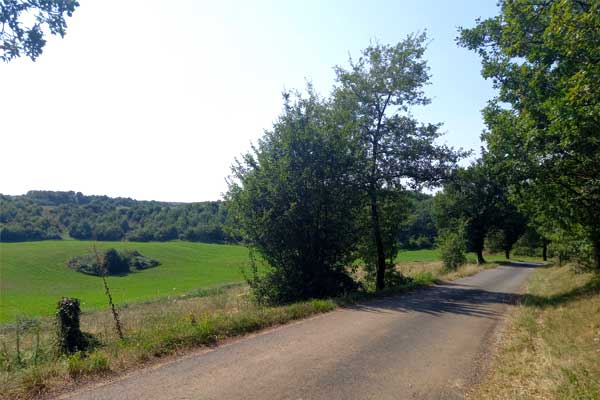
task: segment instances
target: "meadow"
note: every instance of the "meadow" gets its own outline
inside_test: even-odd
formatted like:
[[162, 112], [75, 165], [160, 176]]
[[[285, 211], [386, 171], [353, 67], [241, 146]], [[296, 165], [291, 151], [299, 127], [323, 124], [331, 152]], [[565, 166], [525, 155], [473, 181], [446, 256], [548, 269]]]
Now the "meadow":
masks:
[[[83, 311], [105, 308], [107, 302], [101, 278], [73, 271], [66, 266], [67, 261], [74, 256], [92, 253], [94, 241], [41, 241], [40, 242], [0, 243], [0, 323], [12, 322], [18, 317], [28, 318], [51, 315], [55, 310], [56, 304], [62, 296], [75, 297], [81, 300]], [[199, 288], [208, 288], [243, 281], [242, 268], [248, 264], [248, 251], [244, 246], [209, 244], [174, 241], [146, 243], [132, 242], [95, 242], [99, 251], [113, 247], [118, 250], [133, 249], [140, 251], [145, 256], [159, 260], [161, 265], [151, 269], [131, 273], [125, 276], [112, 276], [107, 279], [115, 302], [120, 305], [157, 299], [190, 292]]]

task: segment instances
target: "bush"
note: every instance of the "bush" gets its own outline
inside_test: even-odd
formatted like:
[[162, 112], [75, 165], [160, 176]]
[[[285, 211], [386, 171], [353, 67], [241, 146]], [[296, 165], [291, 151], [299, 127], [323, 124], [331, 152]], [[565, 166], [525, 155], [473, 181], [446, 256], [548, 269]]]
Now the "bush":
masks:
[[466, 242], [464, 230], [464, 225], [461, 225], [458, 230], [453, 231], [449, 230], [444, 231], [439, 238], [439, 246], [444, 267], [449, 270], [454, 270], [465, 264], [467, 260], [465, 255], [466, 249]]
[[69, 260], [67, 264], [69, 268], [76, 270], [76, 271], [92, 275], [101, 276], [105, 274], [110, 275], [124, 275], [130, 272], [132, 268], [138, 270], [142, 270], [154, 267], [160, 265], [160, 261], [143, 256], [140, 252], [133, 250], [125, 251], [120, 253], [114, 249], [109, 249], [100, 256], [101, 264], [98, 265], [96, 254], [91, 254], [75, 257]]
[[149, 258], [144, 256], [139, 252], [135, 250], [121, 252], [121, 256], [129, 268], [134, 268], [137, 270], [142, 270], [154, 267], [160, 265], [160, 262], [157, 260]]
[[234, 235], [241, 237], [260, 253], [261, 257], [271, 268], [262, 276], [255, 275], [248, 281], [256, 298], [265, 303], [282, 303], [321, 297], [336, 296], [357, 286], [345, 271], [351, 261], [358, 234], [354, 215], [362, 205], [361, 198], [351, 184], [353, 177], [345, 174], [352, 162], [353, 148], [346, 132], [324, 128], [330, 121], [329, 106], [309, 91], [309, 98], [286, 96], [284, 111], [272, 131], [266, 132], [252, 152], [246, 154], [233, 168], [233, 175], [229, 181], [228, 210]]
[[344, 272], [332, 271], [324, 271], [319, 275], [313, 277], [312, 279], [299, 277], [295, 280], [282, 274], [275, 270], [262, 276], [255, 274], [248, 282], [252, 290], [252, 294], [258, 303], [267, 305], [284, 304], [290, 303], [295, 301], [299, 298], [321, 298], [334, 296], [352, 292], [358, 290], [358, 284]]

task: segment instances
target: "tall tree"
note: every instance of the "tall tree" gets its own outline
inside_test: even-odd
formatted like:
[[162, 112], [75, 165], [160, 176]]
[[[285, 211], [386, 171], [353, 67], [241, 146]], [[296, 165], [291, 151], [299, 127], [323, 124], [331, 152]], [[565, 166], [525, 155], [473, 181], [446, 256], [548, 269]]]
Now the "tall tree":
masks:
[[336, 67], [337, 85], [334, 91], [335, 106], [347, 116], [346, 122], [354, 133], [354, 138], [360, 149], [360, 169], [356, 181], [369, 201], [372, 238], [377, 257], [376, 287], [381, 290], [385, 285], [386, 256], [381, 223], [380, 196], [383, 191], [436, 185], [454, 166], [458, 158], [463, 154], [445, 146], [437, 145], [434, 141], [441, 136], [440, 124], [420, 124], [409, 112], [412, 106], [426, 105], [430, 102], [422, 90], [429, 80], [428, 68], [424, 58], [426, 34], [409, 36], [394, 46], [375, 44], [366, 48], [357, 61], [350, 60], [348, 69]]
[[64, 37], [67, 28], [66, 17], [70, 17], [79, 5], [78, 0], [0, 0], [0, 22], [1, 26], [0, 35], [0, 60], [6, 62], [24, 55], [34, 61], [41, 55], [46, 42], [45, 37], [47, 33]]
[[518, 200], [529, 208], [537, 208], [536, 214], [545, 215], [543, 219], [557, 223], [564, 232], [584, 231], [593, 248], [594, 265], [600, 270], [600, 148], [600, 92], [597, 88], [600, 81], [600, 6], [599, 0], [582, 0], [578, 1], [552, 0], [537, 2], [526, 0], [500, 0], [500, 15], [480, 22], [473, 28], [460, 30], [459, 43], [482, 56], [482, 76], [492, 79], [499, 92], [483, 112], [489, 130], [484, 136], [491, 156], [507, 170], [511, 171]]

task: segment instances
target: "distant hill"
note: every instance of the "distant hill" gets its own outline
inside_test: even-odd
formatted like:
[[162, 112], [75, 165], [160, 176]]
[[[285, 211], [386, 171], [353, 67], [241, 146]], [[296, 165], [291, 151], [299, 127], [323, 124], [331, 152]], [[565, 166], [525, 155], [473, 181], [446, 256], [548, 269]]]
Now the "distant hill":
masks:
[[220, 243], [233, 241], [223, 230], [227, 215], [223, 202], [213, 201], [194, 203], [175, 203], [151, 201], [139, 201], [128, 198], [111, 198], [107, 196], [86, 196], [79, 192], [43, 191], [30, 191], [26, 194], [18, 196], [0, 195], [0, 242], [11, 242], [60, 239], [70, 239], [113, 241], [125, 240], [132, 241], [165, 241], [177, 239], [213, 243]]

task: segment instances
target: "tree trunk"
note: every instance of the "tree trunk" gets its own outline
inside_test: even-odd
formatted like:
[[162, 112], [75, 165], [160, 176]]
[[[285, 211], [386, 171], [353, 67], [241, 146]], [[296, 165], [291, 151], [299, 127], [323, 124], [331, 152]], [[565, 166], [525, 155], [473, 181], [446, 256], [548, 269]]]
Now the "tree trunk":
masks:
[[485, 259], [483, 257], [483, 250], [482, 248], [478, 248], [476, 251], [477, 259], [477, 264], [480, 265], [486, 263]]
[[377, 252], [376, 288], [378, 290], [382, 290], [385, 286], [385, 281], [384, 279], [386, 266], [383, 242], [380, 228], [378, 206], [376, 193], [374, 191], [370, 194], [371, 210], [371, 215], [373, 232], [373, 236], [375, 241]]
[[542, 241], [543, 249], [542, 258], [543, 256], [543, 261], [547, 261], [547, 256], [548, 240], [544, 239]]
[[505, 249], [505, 257], [508, 261], [510, 258], [510, 251], [509, 249]]

